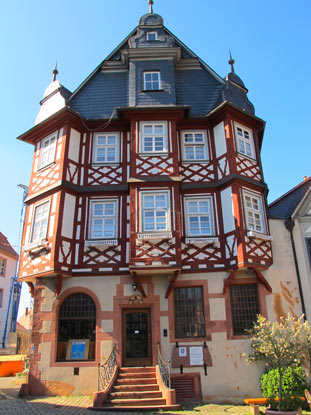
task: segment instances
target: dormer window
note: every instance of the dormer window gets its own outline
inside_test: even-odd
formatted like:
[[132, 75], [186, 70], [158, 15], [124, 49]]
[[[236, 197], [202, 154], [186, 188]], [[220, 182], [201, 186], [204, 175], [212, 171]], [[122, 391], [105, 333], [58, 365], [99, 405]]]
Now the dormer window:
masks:
[[147, 39], [147, 41], [154, 41], [158, 40], [158, 36], [157, 32], [148, 32], [146, 37]]
[[151, 72], [144, 72], [144, 90], [152, 91], [155, 90], [160, 90], [161, 88], [161, 82], [160, 71], [153, 71]]

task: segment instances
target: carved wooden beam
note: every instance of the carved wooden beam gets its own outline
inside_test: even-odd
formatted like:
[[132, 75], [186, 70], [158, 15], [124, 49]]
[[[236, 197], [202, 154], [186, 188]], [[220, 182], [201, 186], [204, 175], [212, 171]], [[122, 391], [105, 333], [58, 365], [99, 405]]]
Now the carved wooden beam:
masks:
[[62, 275], [58, 275], [55, 282], [55, 294], [56, 298], [57, 298], [62, 288], [62, 279], [63, 279]]
[[35, 288], [32, 282], [27, 282], [29, 281], [25, 282], [28, 284], [29, 290], [29, 294], [30, 292], [32, 299], [34, 296], [34, 288]]
[[172, 278], [167, 289], [165, 296], [165, 299], [166, 297], [167, 299], [170, 294], [173, 288], [179, 274], [179, 270], [176, 270], [174, 273]]
[[272, 293], [272, 289], [270, 285], [260, 271], [255, 267], [247, 267], [250, 269], [254, 272], [257, 277], [257, 278], [265, 287], [268, 291]]
[[231, 285], [235, 277], [237, 270], [233, 270], [231, 273], [224, 282], [223, 294], [225, 294], [225, 293], [230, 285]]
[[134, 281], [136, 284], [138, 289], [143, 297], [143, 298], [147, 298], [147, 296], [144, 289], [142, 284], [136, 272], [133, 272], [132, 274]]

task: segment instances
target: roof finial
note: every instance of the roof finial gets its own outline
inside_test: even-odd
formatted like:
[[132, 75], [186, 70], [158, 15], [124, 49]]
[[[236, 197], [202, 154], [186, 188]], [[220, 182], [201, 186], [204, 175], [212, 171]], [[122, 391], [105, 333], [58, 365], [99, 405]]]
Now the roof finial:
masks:
[[153, 7], [154, 1], [152, 0], [148, 0], [149, 8], [149, 13], [152, 14], [153, 14]]
[[56, 77], [59, 72], [58, 73], [57, 66], [57, 60], [54, 68], [52, 72], [53, 74], [52, 82], [56, 81]]
[[232, 73], [236, 72], [234, 70], [234, 63], [235, 63], [234, 59], [232, 59], [231, 51], [229, 49], [230, 59], [228, 62], [231, 66], [231, 71]]

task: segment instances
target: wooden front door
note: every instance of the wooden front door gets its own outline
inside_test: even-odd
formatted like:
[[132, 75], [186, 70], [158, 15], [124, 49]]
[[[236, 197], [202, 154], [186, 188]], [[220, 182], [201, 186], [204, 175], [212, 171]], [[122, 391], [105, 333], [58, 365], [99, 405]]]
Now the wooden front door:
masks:
[[149, 309], [129, 309], [123, 310], [122, 321], [122, 366], [152, 366], [151, 336], [150, 311]]

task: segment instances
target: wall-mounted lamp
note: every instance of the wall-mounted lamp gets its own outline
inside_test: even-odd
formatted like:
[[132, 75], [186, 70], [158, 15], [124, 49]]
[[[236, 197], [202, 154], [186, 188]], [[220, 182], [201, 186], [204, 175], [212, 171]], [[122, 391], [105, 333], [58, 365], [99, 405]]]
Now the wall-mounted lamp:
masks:
[[133, 291], [135, 292], [137, 289], [137, 283], [134, 281], [132, 284]]

